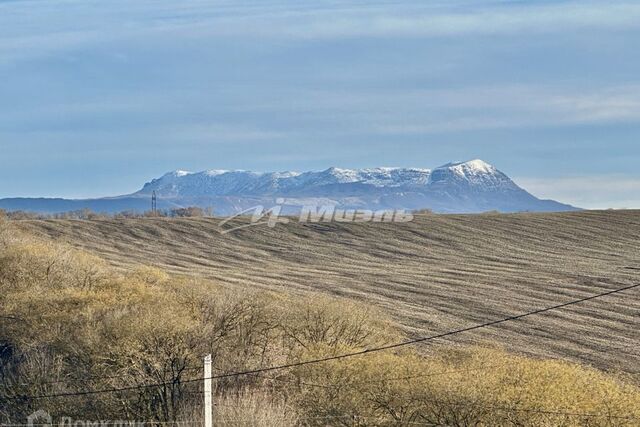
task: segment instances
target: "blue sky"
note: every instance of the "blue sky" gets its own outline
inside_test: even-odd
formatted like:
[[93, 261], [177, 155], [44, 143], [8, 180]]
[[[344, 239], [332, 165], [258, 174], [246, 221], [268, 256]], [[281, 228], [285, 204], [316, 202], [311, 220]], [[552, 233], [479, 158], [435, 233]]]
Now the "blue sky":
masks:
[[393, 166], [432, 167], [451, 161], [481, 158], [498, 167], [536, 195], [591, 208], [640, 207], [640, 31], [640, 2], [584, 1], [366, 1], [276, 0], [272, 1], [134, 0], [0, 0], [0, 197], [25, 196], [93, 197], [133, 192], [149, 180], [173, 169], [312, 170], [331, 166], [352, 167]]

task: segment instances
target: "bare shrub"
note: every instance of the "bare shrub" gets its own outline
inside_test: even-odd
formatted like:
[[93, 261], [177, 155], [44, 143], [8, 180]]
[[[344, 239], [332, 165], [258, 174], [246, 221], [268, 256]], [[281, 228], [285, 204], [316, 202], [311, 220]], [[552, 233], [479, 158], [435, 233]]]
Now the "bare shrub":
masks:
[[[278, 312], [272, 296], [266, 293], [234, 291], [213, 286], [209, 283], [193, 281], [174, 281], [171, 285], [174, 298], [191, 311], [198, 324], [199, 341], [203, 343], [201, 347], [203, 354], [212, 354], [214, 363], [219, 371], [230, 372], [245, 369], [251, 369], [277, 362], [282, 353], [280, 349], [281, 335]], [[229, 386], [236, 387], [246, 385], [247, 378], [232, 379], [219, 383], [220, 388]]]
[[82, 288], [89, 288], [97, 285], [104, 279], [106, 272], [106, 263], [98, 257], [60, 245], [43, 242], [32, 241], [32, 242], [12, 244], [4, 249], [0, 255], [0, 288], [4, 284], [19, 284], [31, 286], [45, 285], [51, 288], [56, 288], [70, 286]]
[[188, 207], [186, 208], [177, 208], [170, 211], [169, 215], [173, 217], [205, 217], [205, 210], [201, 208], [197, 207]]
[[[73, 408], [65, 408], [65, 403], [57, 399], [45, 399], [34, 401], [20, 399], [21, 396], [54, 394], [68, 391], [64, 383], [68, 370], [64, 360], [46, 347], [39, 347], [31, 348], [24, 352], [17, 352], [6, 342], [1, 346], [0, 355], [0, 401], [5, 401], [6, 405], [0, 404], [0, 416], [6, 419], [23, 419], [36, 410], [44, 409], [52, 413], [57, 413], [63, 410], [70, 415], [74, 413]], [[77, 409], [82, 406], [76, 402], [75, 408]]]
[[[303, 368], [297, 373], [304, 383], [314, 383], [318, 387], [301, 388], [300, 401], [302, 417], [336, 416], [336, 425], [351, 425], [338, 420], [356, 418], [366, 420], [366, 425], [386, 426], [419, 424], [459, 426], [480, 425], [591, 426], [632, 426], [640, 415], [640, 390], [634, 386], [590, 368], [556, 360], [537, 360], [511, 355], [499, 350], [481, 348], [472, 350], [448, 349], [433, 357], [423, 357], [408, 351], [399, 354], [381, 353], [353, 359], [348, 362], [329, 362], [322, 365]], [[320, 422], [311, 425], [326, 425]]]
[[317, 296], [311, 299], [292, 301], [287, 301], [287, 306], [283, 313], [281, 327], [290, 349], [300, 348], [307, 350], [321, 345], [329, 348], [358, 347], [371, 346], [388, 342], [393, 331], [390, 320], [380, 311], [352, 301], [334, 299], [321, 296]]

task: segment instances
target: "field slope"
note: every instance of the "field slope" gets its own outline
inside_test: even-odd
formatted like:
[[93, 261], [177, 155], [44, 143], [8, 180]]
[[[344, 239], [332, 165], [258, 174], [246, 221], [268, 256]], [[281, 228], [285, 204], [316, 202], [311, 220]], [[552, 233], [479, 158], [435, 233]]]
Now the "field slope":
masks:
[[[640, 211], [608, 211], [547, 214], [426, 215], [404, 224], [301, 224], [294, 222], [272, 228], [264, 226], [249, 228], [225, 235], [219, 234], [218, 219], [149, 219], [78, 221], [68, 220], [19, 221], [19, 228], [95, 252], [122, 269], [142, 263], [161, 267], [177, 273], [206, 276], [228, 286], [295, 292], [320, 292], [357, 299], [383, 307], [414, 336], [428, 335], [508, 316], [640, 282], [640, 257]], [[466, 344], [491, 341], [500, 343], [510, 350], [531, 355], [559, 357], [591, 364], [601, 368], [634, 371], [640, 360], [640, 293], [635, 289], [624, 294], [616, 295], [494, 327], [454, 336], [448, 343]]]

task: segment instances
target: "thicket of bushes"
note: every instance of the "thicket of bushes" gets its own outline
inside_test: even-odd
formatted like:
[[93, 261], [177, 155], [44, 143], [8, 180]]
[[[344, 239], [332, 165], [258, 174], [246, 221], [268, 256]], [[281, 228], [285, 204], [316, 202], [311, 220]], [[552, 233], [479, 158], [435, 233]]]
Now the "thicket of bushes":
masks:
[[[55, 244], [15, 234], [6, 222], [0, 221], [0, 422], [22, 422], [29, 413], [42, 408], [55, 415], [86, 419], [120, 419], [164, 421], [202, 419], [202, 381], [188, 382], [201, 377], [202, 356], [211, 352], [217, 373], [234, 372], [349, 352], [403, 339], [398, 329], [382, 314], [351, 302], [324, 298], [305, 298], [224, 288], [205, 280], [170, 276], [149, 266], [121, 274], [93, 255]], [[447, 349], [425, 358], [412, 349], [377, 353], [264, 374], [228, 378], [216, 381], [216, 420], [268, 426], [307, 425], [413, 425], [417, 423], [459, 426], [482, 425], [599, 425], [638, 425], [640, 414], [640, 390], [631, 381], [566, 362], [528, 359], [493, 349]], [[28, 396], [131, 387], [160, 383], [164, 385], [95, 395], [33, 399]]]
[[89, 209], [83, 209], [58, 213], [53, 213], [49, 214], [18, 210], [19, 211], [6, 211], [0, 208], [0, 217], [9, 220], [27, 220], [50, 219], [68, 219], [87, 220], [110, 219], [125, 219], [138, 218], [161, 217], [212, 217], [214, 213], [212, 208], [205, 209], [198, 207], [185, 207], [183, 208], [162, 209], [155, 211], [137, 211], [131, 210], [114, 213], [99, 213]]

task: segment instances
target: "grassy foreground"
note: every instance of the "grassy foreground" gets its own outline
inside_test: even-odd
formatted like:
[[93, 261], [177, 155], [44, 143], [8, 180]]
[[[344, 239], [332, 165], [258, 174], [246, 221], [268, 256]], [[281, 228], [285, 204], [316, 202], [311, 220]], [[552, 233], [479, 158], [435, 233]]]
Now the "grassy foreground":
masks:
[[[348, 299], [308, 292], [289, 292], [276, 288], [248, 289], [205, 275], [190, 275], [141, 265], [142, 257], [113, 266], [98, 255], [33, 236], [33, 227], [59, 226], [51, 223], [19, 225], [26, 233], [5, 222], [0, 224], [0, 423], [21, 422], [36, 408], [79, 419], [117, 419], [200, 422], [201, 418], [201, 380], [200, 366], [202, 355], [212, 352], [217, 373], [234, 372], [340, 354], [406, 339], [406, 329], [379, 309]], [[416, 349], [383, 352], [256, 375], [234, 376], [216, 381], [216, 420], [221, 424], [276, 426], [312, 425], [379, 426], [417, 425], [552, 426], [635, 426], [640, 418], [640, 390], [633, 375], [614, 374], [568, 362], [541, 357], [530, 358], [490, 346], [442, 347], [426, 355]], [[134, 223], [137, 234], [190, 226], [188, 222]], [[392, 257], [409, 258], [411, 251], [395, 255], [383, 242], [364, 257], [368, 262], [382, 250]], [[115, 227], [114, 223], [97, 224], [88, 222], [62, 223], [59, 227]], [[72, 395], [80, 391], [128, 389], [87, 395]], [[288, 233], [328, 233], [327, 231], [292, 229]], [[354, 245], [358, 245], [357, 229], [350, 229]], [[122, 229], [131, 232], [131, 225], [123, 224]], [[92, 240], [106, 246], [95, 234]], [[45, 397], [58, 394], [72, 394], [64, 397]]]

